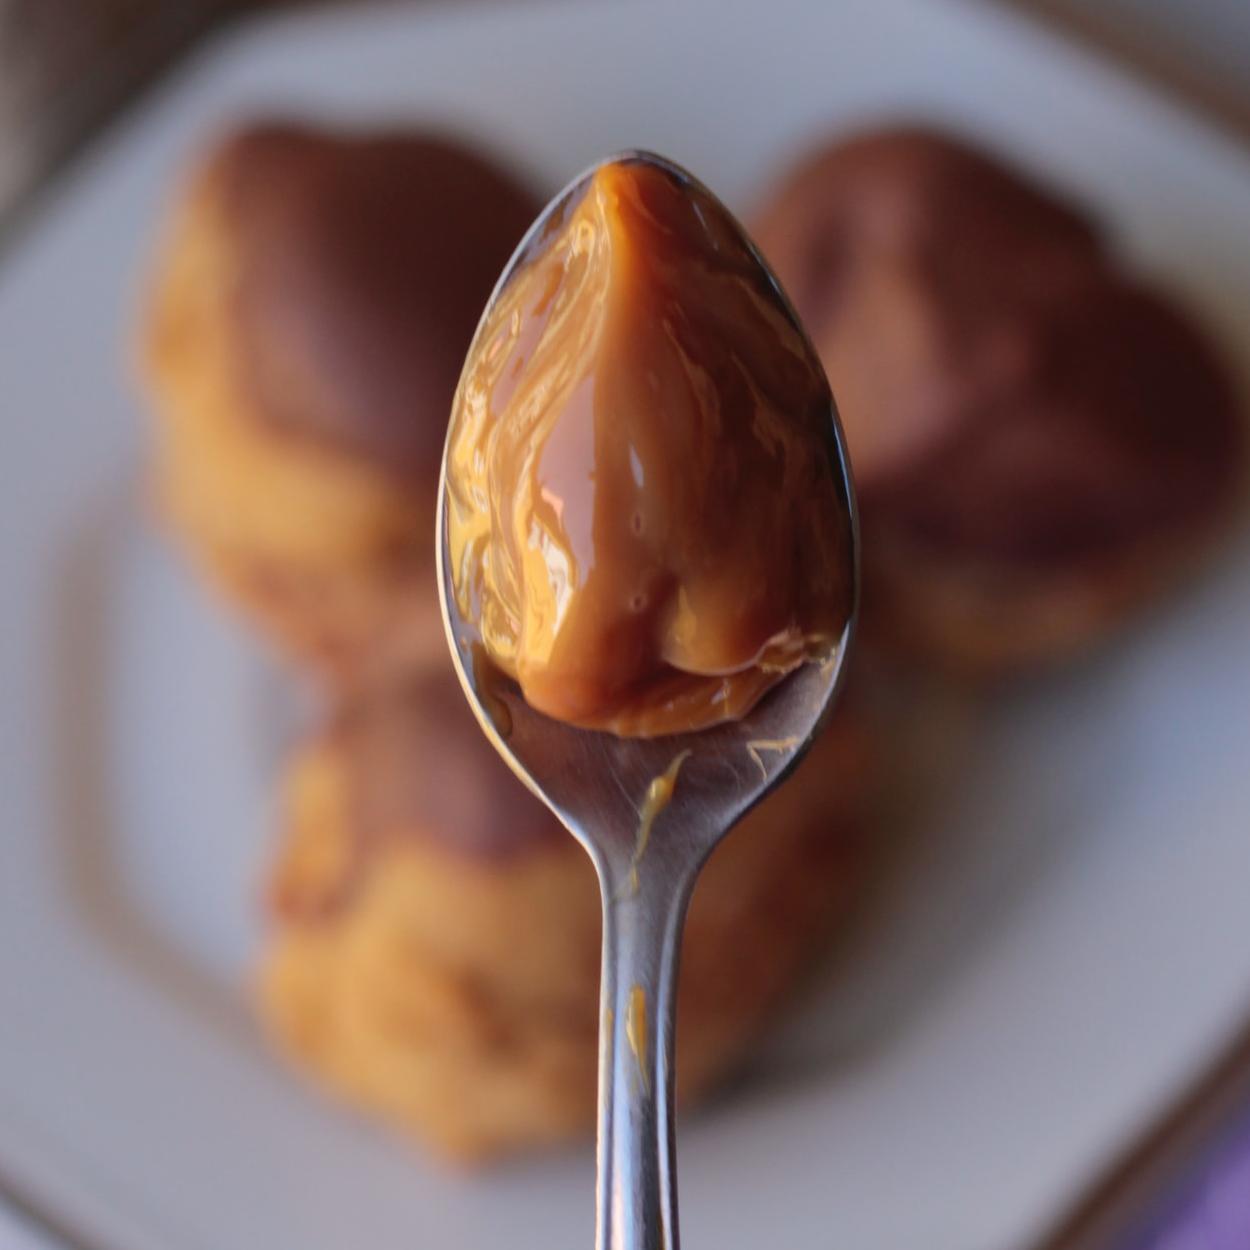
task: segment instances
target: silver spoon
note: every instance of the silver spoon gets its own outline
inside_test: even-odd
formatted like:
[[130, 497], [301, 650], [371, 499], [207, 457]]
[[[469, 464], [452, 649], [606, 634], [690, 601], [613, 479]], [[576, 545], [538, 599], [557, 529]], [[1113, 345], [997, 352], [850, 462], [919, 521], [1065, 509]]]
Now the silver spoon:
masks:
[[[684, 920], [698, 872], [715, 846], [743, 816], [794, 769], [825, 722], [840, 684], [858, 597], [858, 532], [844, 440], [831, 398], [827, 449], [849, 523], [846, 561], [857, 574], [845, 630], [826, 662], [804, 664], [778, 684], [744, 719], [689, 734], [633, 740], [571, 727], [532, 710], [514, 684], [492, 672], [488, 681], [475, 663], [475, 627], [460, 616], [450, 577], [446, 527], [446, 455], [440, 480], [437, 541], [438, 579], [444, 622], [458, 676], [479, 723], [503, 759], [585, 847], [598, 873], [603, 909], [598, 1131], [597, 1246], [600, 1250], [678, 1250], [673, 1073], [676, 981]], [[492, 305], [545, 229], [574, 203], [597, 164], [555, 198], [525, 236], [494, 290]], [[686, 171], [651, 153], [632, 152], [610, 159], [646, 161], [703, 191]], [[797, 324], [792, 308], [757, 253], [780, 308]]]

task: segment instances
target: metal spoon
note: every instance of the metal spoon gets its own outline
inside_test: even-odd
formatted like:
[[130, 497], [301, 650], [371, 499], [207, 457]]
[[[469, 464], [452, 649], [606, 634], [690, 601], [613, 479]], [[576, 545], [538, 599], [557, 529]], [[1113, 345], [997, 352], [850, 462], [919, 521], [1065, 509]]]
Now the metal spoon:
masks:
[[[451, 583], [446, 528], [446, 456], [438, 497], [437, 572], [445, 627], [462, 687], [482, 728], [514, 773], [547, 805], [589, 853], [599, 877], [603, 908], [598, 1135], [597, 1246], [600, 1250], [677, 1250], [679, 1243], [675, 1158], [674, 1083], [675, 993], [683, 923], [698, 872], [713, 849], [741, 817], [792, 772], [824, 723], [839, 687], [859, 593], [856, 585], [842, 638], [825, 663], [807, 663], [781, 681], [746, 718], [693, 733], [653, 739], [624, 739], [559, 723], [529, 708], [515, 685], [492, 672], [488, 678], [475, 661], [473, 624], [461, 619]], [[849, 519], [847, 565], [858, 571], [857, 527], [844, 439], [831, 402], [827, 448]], [[559, 194], [527, 234], [495, 288], [492, 305], [549, 223], [563, 215], [597, 165]], [[650, 153], [632, 153], [612, 158], [648, 161], [697, 187], [687, 172]], [[798, 324], [792, 309], [760, 258], [780, 306]]]

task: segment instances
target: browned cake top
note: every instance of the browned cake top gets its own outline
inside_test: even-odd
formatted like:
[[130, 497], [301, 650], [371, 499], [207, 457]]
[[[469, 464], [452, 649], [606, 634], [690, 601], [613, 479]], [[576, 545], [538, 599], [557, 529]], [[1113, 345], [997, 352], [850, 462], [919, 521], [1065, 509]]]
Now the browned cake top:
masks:
[[1058, 318], [1040, 347], [1028, 384], [946, 443], [930, 463], [923, 491], [900, 484], [879, 499], [896, 521], [927, 543], [1036, 568], [1098, 559], [1111, 551], [1176, 532], [1224, 510], [1243, 472], [1244, 424], [1233, 387], [1207, 342], [1178, 310], [1148, 289], [1110, 279], [1089, 289]]
[[1122, 279], [1097, 230], [1081, 213], [1005, 166], [958, 141], [922, 129], [870, 132], [824, 150], [797, 168], [757, 220], [757, 237], [805, 320], [824, 361], [848, 436], [869, 542], [882, 524], [904, 527], [913, 538], [975, 557], [1063, 564], [1202, 520], [1225, 506], [1241, 470], [1243, 434], [1234, 393], [1218, 358], [1185, 316], [1157, 296]]
[[347, 770], [350, 811], [355, 833], [367, 843], [398, 836], [430, 839], [467, 855], [503, 856], [569, 837], [546, 807], [512, 774], [476, 722], [449, 664], [371, 694], [342, 713], [333, 731]]
[[253, 394], [253, 407], [277, 428], [310, 436], [421, 481], [436, 481], [450, 404], [463, 358], [485, 301], [501, 269], [536, 211], [536, 201], [504, 171], [454, 141], [409, 133], [335, 134], [284, 123], [252, 126], [225, 140], [210, 162], [208, 180], [215, 187], [237, 268], [235, 296], [241, 375]]
[[878, 484], [905, 475], [980, 406], [1012, 392], [1028, 376], [1040, 316], [1097, 271], [1103, 260], [1097, 232], [1083, 216], [982, 154], [958, 142], [926, 131], [906, 129], [872, 132], [823, 149], [789, 175], [755, 224], [756, 237], [792, 298], [822, 357], [846, 428], [861, 494], [867, 499]]

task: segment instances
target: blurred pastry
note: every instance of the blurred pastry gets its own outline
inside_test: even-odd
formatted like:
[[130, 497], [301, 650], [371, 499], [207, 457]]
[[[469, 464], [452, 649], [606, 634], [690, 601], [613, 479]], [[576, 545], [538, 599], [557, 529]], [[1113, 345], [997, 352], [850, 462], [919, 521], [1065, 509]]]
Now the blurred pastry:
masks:
[[862, 515], [865, 640], [963, 673], [1001, 671], [1060, 657], [1095, 640], [1166, 585], [1208, 547], [1237, 496], [1245, 439], [1233, 389], [1217, 355], [1185, 315], [1157, 294], [1121, 276], [1092, 222], [1062, 200], [963, 143], [920, 129], [863, 133], [813, 155], [785, 178], [755, 221], [755, 237], [791, 296], [826, 366], [847, 432]]
[[335, 677], [352, 675], [412, 648], [442, 647], [441, 631], [427, 626], [437, 614], [432, 555], [435, 492], [448, 414], [465, 351], [497, 276], [538, 209], [536, 201], [502, 169], [458, 143], [417, 133], [342, 134], [277, 123], [252, 125], [227, 137], [210, 151], [185, 185], [158, 259], [142, 329], [144, 374], [159, 417], [155, 483], [164, 512], [210, 576], [288, 652]]
[[[297, 752], [286, 778], [284, 844], [271, 878], [272, 938], [260, 975], [261, 1010], [282, 1049], [347, 1101], [410, 1130], [445, 1154], [470, 1160], [589, 1132], [595, 1117], [600, 908], [596, 879], [584, 851], [506, 769], [474, 722], [453, 676], [440, 670], [370, 696], [341, 714], [331, 729]], [[850, 712], [842, 712], [794, 779], [748, 817], [715, 854], [696, 890], [685, 940], [680, 991], [679, 1090], [685, 1101], [695, 1098], [731, 1069], [792, 986], [863, 881], [865, 811], [873, 759], [869, 734]]]

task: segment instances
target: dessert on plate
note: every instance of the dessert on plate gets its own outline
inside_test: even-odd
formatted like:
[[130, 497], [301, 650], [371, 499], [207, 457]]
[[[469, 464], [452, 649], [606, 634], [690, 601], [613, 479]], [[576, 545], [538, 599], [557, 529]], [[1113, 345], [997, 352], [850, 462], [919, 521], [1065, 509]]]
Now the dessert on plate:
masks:
[[864, 638], [929, 664], [966, 673], [996, 672], [1063, 657], [1099, 638], [1196, 562], [1226, 523], [1242, 479], [1245, 434], [1234, 391], [1218, 352], [1182, 308], [1124, 271], [1095, 223], [1062, 196], [963, 142], [923, 128], [891, 128], [841, 138], [803, 159], [776, 186], [754, 218], [754, 234], [790, 295], [826, 365], [851, 450], [864, 528]]
[[198, 163], [180, 191], [155, 265], [141, 331], [143, 375], [157, 415], [155, 486], [163, 512], [200, 566], [283, 650], [335, 680], [354, 680], [438, 636], [412, 621], [438, 615], [432, 570], [435, 495], [448, 412], [464, 355], [486, 297], [538, 206], [527, 189], [490, 159], [453, 140], [417, 131], [339, 132], [280, 122], [257, 122], [225, 135]]

